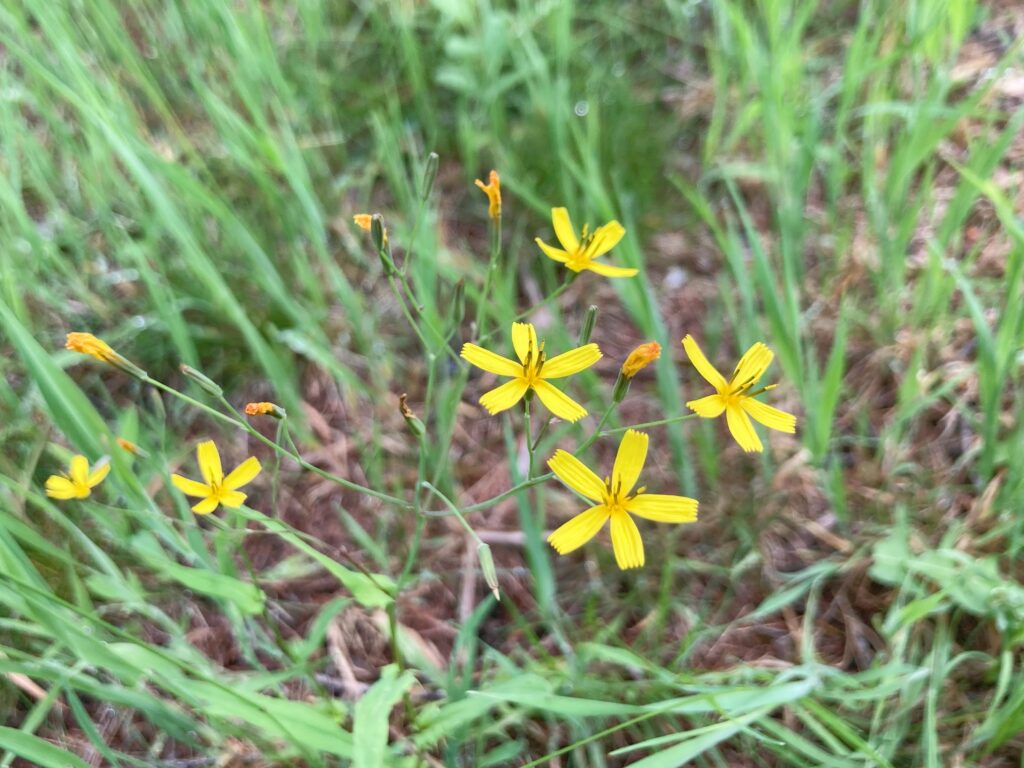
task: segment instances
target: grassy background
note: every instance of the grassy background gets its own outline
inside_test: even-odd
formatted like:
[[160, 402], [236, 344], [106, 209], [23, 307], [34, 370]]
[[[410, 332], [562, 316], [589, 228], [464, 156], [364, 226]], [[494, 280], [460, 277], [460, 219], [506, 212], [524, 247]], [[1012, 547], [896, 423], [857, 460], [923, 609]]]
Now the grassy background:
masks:
[[[9, 3], [0, 9], [0, 367], [0, 672], [0, 765], [573, 765], [993, 766], [1018, 764], [1024, 724], [1024, 590], [1019, 583], [1024, 490], [1021, 364], [1024, 246], [1021, 212], [1024, 18], [1015, 3], [965, 0], [573, 3], [363, 2]], [[693, 332], [723, 369], [755, 339], [776, 349], [774, 403], [800, 414], [797, 438], [773, 435], [763, 457], [742, 456], [717, 424], [682, 424], [651, 435], [660, 487], [700, 497], [701, 522], [667, 534], [649, 525], [647, 568], [620, 575], [602, 543], [556, 562], [530, 531], [560, 521], [574, 506], [556, 487], [472, 519], [495, 549], [505, 600], [488, 599], [459, 528], [432, 519], [392, 638], [372, 599], [352, 599], [309, 558], [241, 525], [200, 523], [164, 485], [201, 435], [216, 436], [234, 460], [254, 450], [203, 416], [60, 350], [67, 330], [95, 331], [157, 377], [186, 388], [176, 366], [187, 361], [222, 383], [231, 400], [276, 399], [297, 419], [308, 458], [340, 474], [398, 494], [415, 479], [415, 461], [393, 399], [407, 390], [440, 446], [429, 467], [444, 489], [469, 502], [502, 491], [523, 471], [520, 447], [509, 427], [472, 407], [480, 386], [449, 364], [439, 341], [426, 354], [409, 331], [352, 213], [381, 210], [397, 247], [415, 253], [412, 274], [431, 324], [448, 323], [454, 281], [464, 277], [471, 306], [487, 266], [486, 200], [470, 184], [493, 166], [503, 174], [506, 248], [490, 314], [508, 318], [556, 287], [562, 278], [531, 241], [550, 237], [549, 206], [567, 204], [578, 223], [620, 219], [629, 232], [613, 259], [642, 268], [640, 278], [611, 284], [588, 275], [537, 317], [554, 349], [570, 346], [588, 303], [601, 307], [595, 336], [608, 360], [573, 386], [586, 403], [605, 394], [618, 362], [634, 343], [655, 337], [667, 352], [623, 406], [622, 424], [675, 415], [700, 384], [680, 359], [679, 338]], [[313, 534], [317, 550], [383, 573], [400, 573], [413, 520], [282, 466], [279, 493], [253, 493], [254, 506]], [[102, 500], [56, 506], [40, 490], [72, 449], [99, 459], [117, 434], [137, 440], [151, 455], [131, 462], [118, 452]], [[431, 150], [442, 158], [433, 196], [420, 200], [421, 171]], [[392, 665], [391, 638], [403, 647], [417, 678]], [[544, 451], [573, 440], [554, 433]], [[607, 445], [588, 459], [609, 462]]]

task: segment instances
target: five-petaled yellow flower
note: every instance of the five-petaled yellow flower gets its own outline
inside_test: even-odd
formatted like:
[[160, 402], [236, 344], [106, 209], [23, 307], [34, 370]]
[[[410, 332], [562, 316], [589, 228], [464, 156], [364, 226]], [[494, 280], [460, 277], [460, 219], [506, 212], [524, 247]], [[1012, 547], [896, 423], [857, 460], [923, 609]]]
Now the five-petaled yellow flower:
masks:
[[488, 212], [491, 219], [497, 219], [501, 217], [501, 203], [500, 180], [498, 173], [491, 169], [487, 185], [477, 178], [474, 184], [487, 195], [489, 202]]
[[760, 452], [764, 448], [754, 429], [749, 417], [772, 429], [788, 433], [795, 433], [796, 417], [792, 415], [754, 399], [754, 395], [772, 389], [777, 385], [767, 385], [751, 393], [752, 386], [761, 378], [775, 356], [764, 343], [759, 342], [750, 347], [742, 357], [728, 381], [707, 359], [694, 339], [689, 334], [681, 341], [690, 360], [699, 373], [717, 390], [716, 394], [687, 402], [687, 406], [701, 417], [714, 418], [725, 412], [729, 430], [742, 449], [747, 452]]
[[624, 236], [625, 230], [616, 219], [595, 229], [593, 233], [588, 233], [588, 226], [584, 225], [581, 239], [578, 239], [566, 208], [559, 207], [551, 209], [552, 221], [556, 236], [562, 247], [561, 249], [550, 246], [537, 237], [535, 242], [548, 257], [564, 265], [574, 272], [578, 273], [584, 270], [590, 270], [607, 277], [631, 277], [638, 273], [638, 269], [617, 267], [594, 260], [611, 250]]
[[543, 343], [538, 343], [536, 331], [532, 324], [515, 322], [512, 326], [512, 344], [520, 362], [509, 359], [470, 343], [464, 344], [460, 355], [473, 365], [494, 374], [513, 377], [510, 381], [484, 394], [479, 403], [492, 415], [508, 409], [518, 403], [531, 388], [547, 408], [556, 416], [568, 422], [575, 422], [587, 414], [585, 409], [550, 383], [550, 379], [562, 378], [579, 372], [595, 364], [602, 356], [597, 344], [591, 343], [549, 359], [545, 357]]
[[64, 500], [89, 497], [92, 489], [106, 477], [110, 470], [110, 464], [105, 462], [99, 464], [90, 471], [89, 463], [86, 457], [82, 455], [74, 455], [71, 459], [68, 474], [52, 475], [46, 481], [45, 486], [47, 497]]
[[548, 462], [550, 469], [569, 488], [596, 504], [563, 524], [548, 537], [548, 541], [559, 554], [565, 554], [577, 549], [596, 535], [607, 520], [611, 520], [610, 532], [616, 561], [620, 569], [639, 568], [645, 563], [643, 543], [638, 529], [630, 514], [658, 522], [687, 523], [697, 520], [698, 501], [687, 497], [646, 493], [645, 486], [634, 489], [645, 462], [648, 445], [648, 434], [629, 429], [623, 437], [617, 453], [611, 476], [603, 481], [575, 456], [560, 449]]
[[213, 441], [204, 441], [197, 446], [197, 461], [205, 483], [201, 483], [176, 474], [172, 474], [173, 485], [187, 495], [203, 499], [191, 508], [197, 514], [207, 514], [212, 512], [220, 505], [230, 508], [239, 508], [248, 496], [237, 490], [253, 480], [261, 470], [260, 462], [254, 457], [248, 458], [225, 477], [223, 473], [219, 451]]

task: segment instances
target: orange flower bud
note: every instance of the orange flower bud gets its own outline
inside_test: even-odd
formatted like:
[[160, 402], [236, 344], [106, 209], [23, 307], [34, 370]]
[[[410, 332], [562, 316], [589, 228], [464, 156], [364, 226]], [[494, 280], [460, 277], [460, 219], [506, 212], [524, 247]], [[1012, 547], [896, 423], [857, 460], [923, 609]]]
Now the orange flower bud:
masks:
[[104, 341], [87, 332], [72, 332], [67, 334], [66, 341], [66, 349], [89, 355], [102, 362], [110, 364], [133, 376], [142, 379], [147, 378], [147, 373], [118, 353]]
[[491, 170], [489, 176], [489, 183], [485, 185], [480, 179], [475, 180], [475, 185], [479, 188], [487, 195], [489, 202], [488, 212], [491, 219], [497, 219], [501, 217], [501, 203], [500, 180], [498, 173], [495, 170]]
[[658, 343], [653, 341], [638, 346], [629, 355], [623, 365], [621, 371], [626, 378], [630, 379], [646, 366], [660, 358], [661, 348]]
[[269, 402], [254, 402], [246, 404], [244, 410], [247, 416], [261, 416], [268, 415], [280, 419], [285, 418], [285, 410], [274, 404]]

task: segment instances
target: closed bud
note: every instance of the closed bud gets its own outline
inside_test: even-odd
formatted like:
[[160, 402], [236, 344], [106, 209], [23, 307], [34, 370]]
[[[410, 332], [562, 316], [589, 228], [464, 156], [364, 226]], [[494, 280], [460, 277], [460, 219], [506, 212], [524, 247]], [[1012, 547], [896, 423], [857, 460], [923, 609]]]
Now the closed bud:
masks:
[[421, 188], [421, 198], [424, 202], [429, 198], [437, 176], [439, 161], [438, 153], [432, 152], [428, 155], [424, 171]]
[[199, 371], [185, 364], [181, 364], [180, 369], [183, 374], [201, 387], [205, 391], [209, 394], [215, 397], [220, 397], [223, 393], [222, 388], [209, 378]]
[[454, 286], [451, 302], [451, 324], [453, 328], [458, 328], [461, 324], [465, 316], [465, 279], [459, 279]]
[[586, 311], [580, 333], [578, 346], [583, 346], [589, 343], [596, 323], [596, 318], [598, 310], [596, 305], [590, 305]]
[[489, 217], [493, 220], [501, 219], [502, 205], [500, 189], [500, 179], [498, 174], [495, 170], [491, 170], [489, 176], [487, 184], [477, 178], [474, 184], [487, 195], [489, 203], [488, 210]]
[[496, 599], [500, 601], [500, 597], [499, 586], [496, 569], [490, 547], [485, 543], [481, 542], [477, 548], [477, 555], [480, 563], [482, 574], [487, 585]]
[[274, 403], [266, 402], [253, 402], [246, 404], [244, 411], [247, 416], [269, 416], [281, 420], [285, 419], [287, 415], [284, 409]]
[[122, 437], [117, 437], [116, 442], [122, 449], [131, 454], [143, 458], [147, 458], [149, 454], [136, 444]]
[[632, 379], [638, 372], [651, 363], [660, 358], [661, 348], [658, 343], [652, 341], [638, 346], [631, 352], [622, 366], [621, 373], [628, 379]]
[[371, 238], [380, 258], [385, 271], [386, 275], [391, 276], [398, 272], [391, 257], [390, 250], [386, 228], [383, 223], [383, 217], [379, 214], [373, 214], [371, 218]]
[[423, 423], [413, 412], [407, 405], [407, 394], [403, 393], [399, 398], [399, 403], [400, 411], [410, 430], [416, 438], [421, 438], [425, 435], [426, 429]]
[[90, 333], [82, 332], [73, 332], [67, 334], [65, 347], [70, 350], [91, 356], [100, 361], [114, 366], [126, 373], [140, 379], [144, 380], [148, 378], [147, 373], [117, 352], [101, 339]]
[[618, 404], [622, 402], [628, 392], [631, 381], [631, 378], [627, 376], [620, 370], [614, 386], [612, 398], [614, 403]]

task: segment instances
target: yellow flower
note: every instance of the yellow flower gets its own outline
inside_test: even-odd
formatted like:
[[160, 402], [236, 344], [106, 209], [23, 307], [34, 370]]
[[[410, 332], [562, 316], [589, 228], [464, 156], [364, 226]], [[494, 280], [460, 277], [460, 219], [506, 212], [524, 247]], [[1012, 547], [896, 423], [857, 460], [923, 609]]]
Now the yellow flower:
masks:
[[519, 363], [470, 343], [464, 344], [460, 355], [473, 365], [494, 374], [513, 377], [510, 381], [484, 394], [480, 399], [481, 405], [492, 415], [508, 409], [518, 403], [531, 388], [548, 409], [556, 416], [568, 422], [575, 422], [587, 414], [585, 409], [550, 383], [550, 379], [562, 378], [579, 372], [595, 364], [602, 356], [597, 344], [591, 343], [547, 360], [542, 343], [538, 343], [535, 327], [528, 323], [512, 323], [512, 343]]
[[213, 512], [219, 504], [229, 508], [239, 508], [248, 496], [237, 489], [252, 481], [261, 471], [260, 462], [254, 457], [248, 458], [225, 477], [223, 473], [219, 452], [213, 441], [204, 441], [197, 446], [197, 461], [205, 483], [201, 483], [176, 474], [172, 474], [172, 481], [176, 488], [187, 495], [203, 499], [191, 508], [197, 514], [207, 514]]
[[590, 270], [607, 277], [631, 277], [638, 273], [638, 269], [616, 267], [594, 260], [611, 250], [624, 236], [625, 230], [619, 222], [614, 220], [598, 228], [592, 233], [588, 234], [588, 225], [583, 226], [582, 241], [578, 240], [567, 210], [563, 207], [551, 209], [554, 232], [563, 249], [550, 246], [537, 237], [535, 242], [547, 256], [577, 273], [584, 270]]
[[687, 406], [701, 417], [714, 418], [725, 412], [729, 430], [742, 449], [747, 452], [760, 452], [764, 448], [754, 429], [749, 417], [772, 429], [788, 433], [795, 433], [796, 418], [792, 415], [756, 400], [754, 396], [777, 386], [769, 385], [753, 392], [749, 390], [761, 378], [773, 359], [773, 352], [764, 344], [759, 342], [750, 347], [740, 360], [728, 381], [707, 359], [694, 339], [689, 334], [681, 341], [690, 360], [699, 373], [717, 390], [716, 394], [687, 402]]
[[596, 535], [610, 517], [613, 549], [619, 569], [639, 568], [645, 563], [643, 543], [632, 515], [659, 522], [686, 523], [697, 520], [698, 501], [687, 497], [646, 493], [645, 486], [634, 489], [645, 462], [648, 445], [648, 434], [629, 429], [623, 437], [617, 453], [611, 476], [603, 481], [576, 457], [563, 450], [558, 450], [548, 462], [550, 469], [565, 485], [596, 504], [561, 526], [548, 537], [548, 541], [559, 554], [566, 554], [580, 547]]
[[652, 341], [638, 346], [629, 355], [623, 365], [621, 371], [625, 377], [631, 379], [637, 373], [651, 363], [660, 358], [661, 352], [661, 348], [658, 343]]
[[475, 180], [475, 185], [483, 191], [487, 196], [489, 200], [489, 207], [488, 212], [491, 219], [497, 219], [501, 217], [501, 202], [500, 181], [498, 173], [494, 170], [491, 170], [489, 176], [489, 183], [485, 185], [480, 179]]
[[45, 486], [47, 497], [64, 500], [89, 497], [92, 489], [106, 477], [110, 470], [110, 464], [103, 461], [90, 471], [88, 460], [84, 455], [74, 455], [71, 459], [68, 474], [52, 475], [46, 481]]

